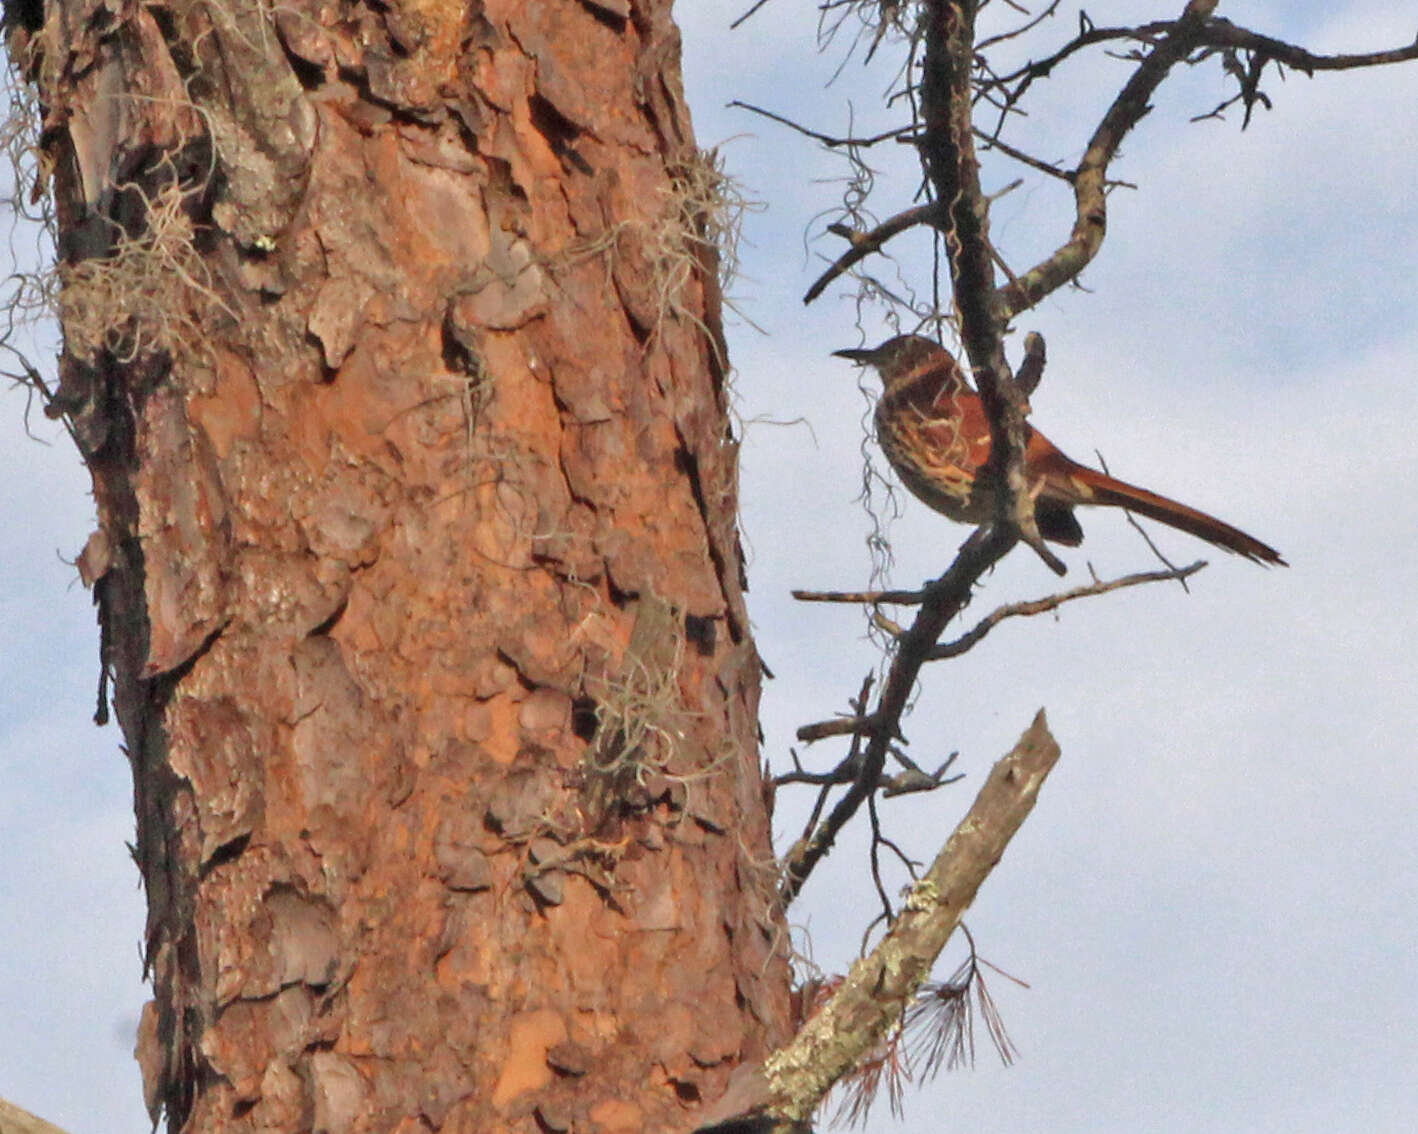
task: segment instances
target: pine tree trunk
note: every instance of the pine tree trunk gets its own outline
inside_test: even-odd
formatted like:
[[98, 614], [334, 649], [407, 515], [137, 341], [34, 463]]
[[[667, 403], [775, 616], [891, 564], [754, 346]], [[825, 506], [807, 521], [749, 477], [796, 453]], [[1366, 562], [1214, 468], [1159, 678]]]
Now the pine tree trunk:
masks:
[[786, 953], [756, 749], [757, 659], [744, 612], [713, 232], [716, 177], [693, 147], [668, 0], [491, 0], [469, 4], [249, 5], [32, 0], [10, 6], [11, 48], [40, 95], [59, 231], [65, 348], [58, 398], [93, 473], [100, 524], [81, 561], [100, 606], [105, 661], [134, 774], [138, 860], [149, 898], [147, 961], [156, 988], [138, 1043], [149, 1104], [177, 1131], [653, 1131], [689, 1128], [735, 1067], [785, 1039], [788, 1021]]

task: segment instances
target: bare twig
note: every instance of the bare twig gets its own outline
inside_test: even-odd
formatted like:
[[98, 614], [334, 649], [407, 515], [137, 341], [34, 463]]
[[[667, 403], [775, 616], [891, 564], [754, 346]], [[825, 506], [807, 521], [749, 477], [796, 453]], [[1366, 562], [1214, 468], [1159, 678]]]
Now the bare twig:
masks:
[[[890, 755], [903, 766], [903, 771], [894, 775], [881, 774], [876, 789], [886, 798], [932, 790], [959, 781], [964, 774], [946, 777], [945, 773], [959, 756], [955, 752], [933, 773], [925, 771], [907, 757], [898, 749], [893, 748]], [[804, 785], [830, 788], [854, 782], [858, 775], [859, 755], [850, 755], [831, 770], [824, 772], [808, 772], [795, 760], [795, 770], [775, 776], [773, 781], [774, 787]], [[808, 835], [816, 822], [821, 809], [820, 804], [808, 821]]]
[[865, 591], [811, 591], [794, 589], [791, 593], [796, 600], [807, 602], [870, 604], [886, 603], [904, 605], [919, 605], [928, 593], [924, 590], [909, 591], [897, 590]]
[[983, 52], [994, 45], [1020, 37], [1054, 15], [1060, 5], [1061, 0], [1052, 0], [1049, 4], [1036, 15], [1026, 22], [1008, 31], [981, 40], [976, 46], [977, 52]]
[[768, 0], [755, 0], [755, 2], [729, 25], [731, 30], [736, 29], [750, 18], [763, 7], [768, 3]]
[[978, 623], [971, 630], [954, 641], [937, 645], [928, 655], [929, 660], [939, 660], [959, 656], [973, 647], [1001, 622], [1010, 617], [1032, 616], [1054, 610], [1068, 602], [1121, 589], [1155, 582], [1183, 580], [1206, 566], [1206, 561], [1199, 560], [1186, 567], [1133, 574], [1104, 582], [1100, 581], [1039, 599], [1009, 604], [998, 608]]
[[858, 232], [839, 225], [829, 226], [828, 231], [849, 240], [849, 248], [831, 264], [804, 294], [803, 304], [811, 303], [834, 281], [863, 259], [880, 249], [891, 238], [915, 226], [937, 223], [942, 210], [935, 202], [914, 207], [896, 215], [867, 232]]
[[959, 752], [952, 752], [934, 772], [927, 772], [912, 761], [898, 748], [893, 748], [891, 753], [904, 770], [895, 776], [883, 778], [883, 797], [889, 798], [894, 796], [932, 790], [958, 782], [965, 777], [962, 773], [951, 776], [945, 775], [958, 759]]
[[811, 129], [791, 119], [762, 107], [735, 99], [726, 104], [730, 108], [743, 109], [785, 126], [802, 135], [817, 141], [829, 149], [846, 148], [868, 148], [884, 141], [908, 138], [912, 132], [911, 126], [864, 137], [831, 135]]
[[996, 135], [988, 134], [978, 128], [974, 130], [975, 137], [985, 144], [985, 149], [995, 149], [1009, 157], [1048, 175], [1072, 184], [1074, 178], [1073, 171], [1064, 169], [1028, 154], [1005, 142]]
[[[826, 779], [816, 781], [821, 788], [813, 809], [798, 840], [784, 857], [783, 866], [784, 877], [799, 878], [799, 886], [811, 871], [813, 863], [805, 860], [817, 834], [820, 818], [832, 786], [841, 783], [854, 783], [861, 774], [863, 738], [870, 734], [864, 729], [853, 730], [853, 738], [847, 755]], [[869, 671], [864, 678], [857, 697], [849, 702], [853, 715], [853, 724], [861, 721], [866, 709], [875, 677]], [[793, 759], [800, 776], [810, 775], [803, 772], [794, 752]], [[794, 782], [782, 777], [774, 783]], [[815, 782], [806, 778], [795, 782]]]
[[882, 907], [882, 918], [888, 925], [896, 916], [881, 873], [879, 851], [884, 842], [877, 810], [877, 799], [874, 793], [867, 798], [868, 816], [871, 833], [869, 856], [871, 877]]
[[857, 777], [826, 818], [817, 827], [785, 873], [779, 896], [784, 907], [790, 905], [813, 867], [830, 851], [838, 834], [877, 785], [893, 739], [899, 734], [899, 723], [922, 665], [946, 626], [968, 602], [975, 582], [1014, 546], [1017, 538], [1013, 533], [997, 526], [979, 531], [963, 547], [948, 572], [926, 588], [926, 596], [910, 628], [897, 639], [897, 651], [888, 670], [875, 710], [866, 716], [847, 721], [824, 722], [798, 730], [799, 739], [819, 739], [828, 735], [859, 734], [868, 738]]
[[[1157, 545], [1149, 531], [1142, 525], [1131, 511], [1125, 509], [1124, 514], [1127, 522], [1139, 535], [1156, 559], [1162, 563], [1167, 569], [1175, 571], [1176, 567]], [[1105, 474], [1111, 475], [1108, 463], [1101, 452], [1095, 448], [1094, 453], [1100, 467]], [[1185, 591], [1189, 592], [1189, 587], [1185, 575], [1179, 575], [1177, 580]]]

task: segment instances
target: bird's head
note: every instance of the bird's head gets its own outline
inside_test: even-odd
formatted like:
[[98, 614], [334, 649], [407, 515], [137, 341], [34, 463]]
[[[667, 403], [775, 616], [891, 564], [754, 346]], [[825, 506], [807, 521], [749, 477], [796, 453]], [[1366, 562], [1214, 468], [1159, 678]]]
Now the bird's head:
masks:
[[923, 374], [946, 371], [939, 377], [964, 384], [964, 378], [954, 357], [933, 340], [920, 335], [909, 334], [894, 337], [873, 348], [844, 349], [833, 352], [834, 356], [845, 358], [860, 365], [869, 365], [875, 368], [882, 379], [886, 391], [890, 392]]

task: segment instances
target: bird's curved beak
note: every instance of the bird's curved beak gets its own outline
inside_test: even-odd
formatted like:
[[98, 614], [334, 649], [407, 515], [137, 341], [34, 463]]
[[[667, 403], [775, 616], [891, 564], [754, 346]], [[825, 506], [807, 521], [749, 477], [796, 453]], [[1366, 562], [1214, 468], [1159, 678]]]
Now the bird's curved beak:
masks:
[[847, 359], [859, 365], [864, 365], [871, 362], [875, 353], [873, 349], [855, 348], [832, 351], [833, 356]]

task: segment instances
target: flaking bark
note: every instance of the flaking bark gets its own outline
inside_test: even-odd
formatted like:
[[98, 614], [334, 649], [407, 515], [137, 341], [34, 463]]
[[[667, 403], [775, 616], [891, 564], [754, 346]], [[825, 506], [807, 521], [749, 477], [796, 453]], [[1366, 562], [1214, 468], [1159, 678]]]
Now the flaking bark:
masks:
[[[787, 967], [755, 741], [760, 666], [747, 628], [735, 531], [736, 487], [712, 251], [683, 201], [687, 172], [702, 172], [683, 101], [669, 4], [525, 4], [231, 7], [181, 0], [161, 8], [68, 0], [11, 19], [12, 48], [43, 101], [69, 313], [99, 318], [98, 334], [69, 335], [58, 395], [93, 474], [101, 531], [89, 560], [135, 786], [138, 860], [149, 898], [146, 958], [155, 986], [138, 1041], [149, 1105], [175, 1130], [628, 1130], [685, 1128], [741, 1061], [759, 1058], [788, 1034]], [[95, 300], [94, 283], [158, 290], [122, 311]], [[183, 255], [167, 254], [153, 233], [160, 215], [189, 224]], [[161, 268], [137, 280], [115, 269], [130, 262]]]

